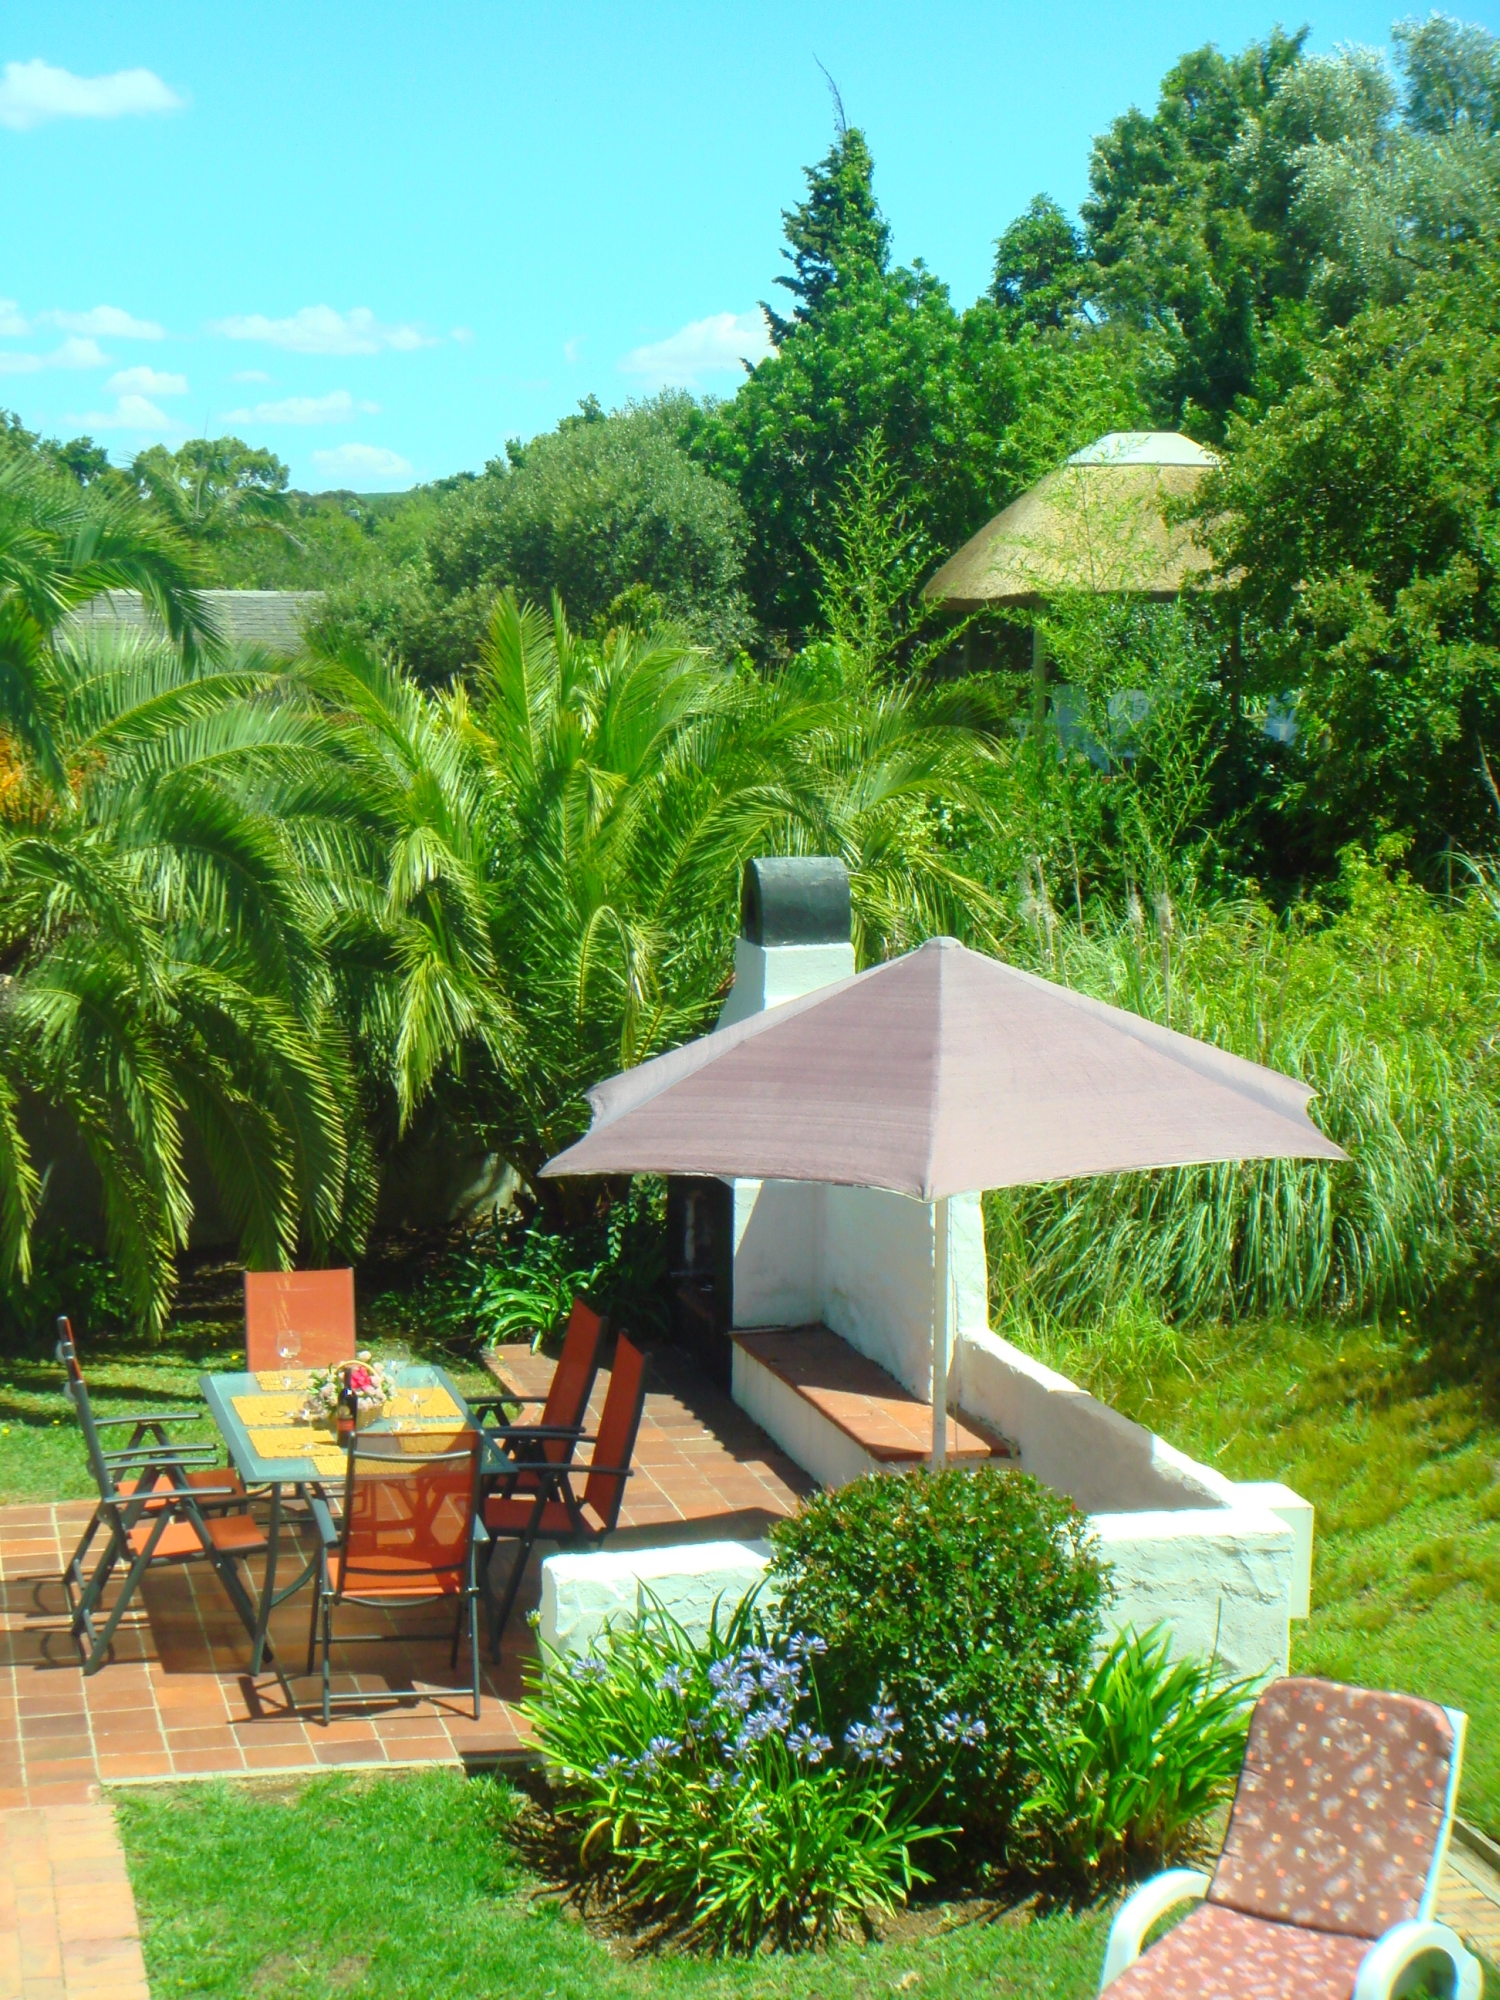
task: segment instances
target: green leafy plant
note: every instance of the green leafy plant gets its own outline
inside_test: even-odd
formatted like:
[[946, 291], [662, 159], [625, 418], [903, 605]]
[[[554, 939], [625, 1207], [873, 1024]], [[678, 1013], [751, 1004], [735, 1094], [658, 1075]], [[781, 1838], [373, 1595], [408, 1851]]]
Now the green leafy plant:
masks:
[[1172, 1659], [1170, 1635], [1158, 1625], [1141, 1635], [1127, 1627], [1110, 1644], [1073, 1710], [1026, 1732], [1025, 1753], [1035, 1784], [1019, 1815], [1036, 1859], [1093, 1893], [1130, 1876], [1163, 1867], [1190, 1850], [1204, 1816], [1231, 1796], [1242, 1764], [1254, 1684], [1251, 1680], [1226, 1682], [1209, 1659]]
[[[817, 1496], [772, 1530], [773, 1568], [788, 1628], [818, 1635], [828, 1646], [815, 1671], [824, 1707], [835, 1733], [876, 1704], [892, 1703], [904, 1719], [904, 1769], [913, 1786], [933, 1788], [941, 1816], [961, 1822], [970, 1838], [998, 1849], [1026, 1790], [1022, 1737], [1038, 1717], [1061, 1722], [1083, 1682], [1095, 1642], [1105, 1581], [1092, 1533], [1073, 1505], [1021, 1472], [987, 1467], [891, 1477], [873, 1474]], [[973, 1738], [960, 1759], [953, 1756], [954, 1732], [967, 1728]]]
[[901, 1717], [881, 1703], [842, 1730], [838, 1746], [826, 1731], [807, 1669], [822, 1642], [795, 1633], [771, 1644], [750, 1599], [720, 1629], [717, 1613], [702, 1644], [655, 1603], [630, 1627], [607, 1629], [586, 1658], [547, 1654], [525, 1707], [559, 1787], [558, 1816], [578, 1831], [580, 1866], [611, 1878], [619, 1905], [722, 1951], [748, 1951], [769, 1940], [782, 1950], [828, 1942], [897, 1907], [925, 1876], [912, 1859], [912, 1848], [944, 1830], [918, 1824], [899, 1788]]

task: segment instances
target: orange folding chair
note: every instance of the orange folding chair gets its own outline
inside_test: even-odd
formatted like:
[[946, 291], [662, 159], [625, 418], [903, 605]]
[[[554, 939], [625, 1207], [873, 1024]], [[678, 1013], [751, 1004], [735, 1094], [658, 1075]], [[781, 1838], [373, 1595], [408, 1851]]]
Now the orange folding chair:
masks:
[[[483, 1523], [491, 1539], [513, 1539], [518, 1543], [503, 1595], [497, 1608], [486, 1584], [492, 1658], [498, 1658], [503, 1634], [535, 1541], [544, 1540], [575, 1548], [597, 1546], [616, 1528], [645, 1400], [645, 1355], [624, 1336], [619, 1336], [597, 1435], [590, 1439], [580, 1430], [573, 1441], [592, 1444], [591, 1460], [585, 1468], [544, 1457], [514, 1461], [504, 1469], [499, 1489], [484, 1502]], [[572, 1475], [584, 1480], [581, 1497], [573, 1491]], [[518, 1490], [521, 1478], [530, 1481], [527, 1490]]]
[[[569, 1462], [583, 1430], [607, 1321], [579, 1298], [574, 1297], [562, 1351], [545, 1398], [518, 1396], [469, 1398], [469, 1407], [481, 1421], [483, 1437], [516, 1458], [541, 1457], [559, 1465]], [[504, 1415], [504, 1404], [543, 1402], [538, 1422], [509, 1422]], [[513, 1474], [499, 1482], [502, 1492], [535, 1491], [535, 1478], [528, 1474]]]
[[[325, 1500], [314, 1491], [309, 1504], [319, 1535], [317, 1582], [309, 1634], [307, 1672], [313, 1673], [321, 1635], [322, 1715], [327, 1723], [333, 1706], [384, 1700], [408, 1701], [468, 1693], [476, 1719], [480, 1716], [481, 1690], [476, 1608], [479, 1587], [476, 1549], [488, 1539], [477, 1512], [479, 1433], [467, 1430], [446, 1437], [372, 1432], [350, 1433], [341, 1521], [335, 1524]], [[454, 1609], [450, 1664], [456, 1668], [460, 1643], [468, 1631], [471, 1676], [467, 1687], [416, 1687], [373, 1697], [367, 1692], [333, 1694], [331, 1687], [332, 1647], [412, 1640], [415, 1634], [391, 1629], [350, 1633], [336, 1630], [339, 1615], [348, 1604], [389, 1613], [405, 1608]]]
[[[247, 1371], [255, 1374], [284, 1367], [319, 1368], [354, 1359], [357, 1347], [353, 1272], [349, 1269], [245, 1272], [245, 1295]], [[298, 1336], [299, 1345], [294, 1364], [282, 1353], [281, 1336], [289, 1330]]]

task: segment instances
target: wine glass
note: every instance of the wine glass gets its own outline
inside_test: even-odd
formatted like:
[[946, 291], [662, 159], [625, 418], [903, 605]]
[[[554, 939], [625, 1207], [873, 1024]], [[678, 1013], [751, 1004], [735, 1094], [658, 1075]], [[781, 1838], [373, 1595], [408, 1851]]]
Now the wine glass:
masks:
[[300, 1354], [302, 1345], [300, 1331], [286, 1327], [277, 1334], [277, 1352], [283, 1366], [283, 1389], [289, 1392], [293, 1387], [291, 1368]]
[[404, 1429], [404, 1424], [396, 1414], [403, 1394], [410, 1398], [410, 1386], [404, 1379], [410, 1368], [412, 1360], [411, 1349], [406, 1342], [398, 1340], [385, 1344], [381, 1356], [382, 1362], [392, 1375], [392, 1409], [393, 1427], [398, 1430]]

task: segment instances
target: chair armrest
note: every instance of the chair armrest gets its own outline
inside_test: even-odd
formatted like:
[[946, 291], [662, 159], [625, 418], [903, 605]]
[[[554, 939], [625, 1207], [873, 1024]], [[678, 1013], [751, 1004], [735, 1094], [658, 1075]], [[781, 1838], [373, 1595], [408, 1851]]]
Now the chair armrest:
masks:
[[471, 1409], [495, 1408], [508, 1404], [545, 1404], [548, 1398], [544, 1395], [524, 1395], [517, 1393], [502, 1393], [491, 1396], [465, 1398]]
[[152, 1411], [131, 1415], [96, 1417], [94, 1421], [97, 1429], [128, 1424], [146, 1426], [151, 1424], [181, 1422], [204, 1422], [209, 1414], [205, 1408], [193, 1411]]
[[309, 1507], [313, 1520], [325, 1549], [336, 1547], [339, 1539], [337, 1530], [326, 1501], [316, 1492], [309, 1492], [308, 1499]]
[[211, 1446], [166, 1447], [159, 1445], [105, 1455], [105, 1462], [111, 1472], [128, 1471], [139, 1467], [156, 1466], [166, 1470], [173, 1467], [194, 1468], [213, 1466], [216, 1462], [216, 1450]]
[[1190, 1869], [1167, 1870], [1138, 1887], [1124, 1902], [1112, 1921], [1099, 1988], [1100, 1994], [1138, 1959], [1145, 1934], [1166, 1912], [1182, 1901], [1200, 1900], [1207, 1894], [1211, 1878], [1206, 1872]]
[[1392, 1927], [1372, 1947], [1361, 1962], [1356, 1978], [1353, 2000], [1392, 2000], [1403, 1974], [1421, 1957], [1435, 1955], [1446, 1958], [1453, 1972], [1453, 2000], [1480, 2000], [1483, 1980], [1480, 1964], [1464, 1947], [1457, 1934], [1447, 1926], [1433, 1921], [1411, 1920]]

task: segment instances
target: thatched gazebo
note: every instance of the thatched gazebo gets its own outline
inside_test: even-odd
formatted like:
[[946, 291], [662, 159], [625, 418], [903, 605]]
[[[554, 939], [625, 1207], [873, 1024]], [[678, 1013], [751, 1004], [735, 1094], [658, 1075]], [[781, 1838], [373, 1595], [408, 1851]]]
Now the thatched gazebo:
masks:
[[[1175, 431], [1110, 433], [1075, 454], [981, 529], [936, 572], [923, 591], [927, 599], [966, 614], [991, 605], [1031, 606], [1072, 593], [1136, 595], [1161, 600], [1174, 598], [1188, 581], [1211, 570], [1212, 555], [1194, 535], [1192, 524], [1168, 520], [1168, 503], [1188, 498], [1218, 461], [1210, 451]], [[1038, 727], [1045, 702], [1045, 650], [1040, 625], [1033, 627], [1034, 702]]]

